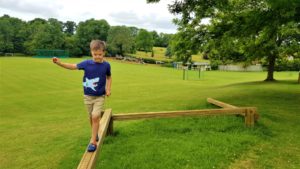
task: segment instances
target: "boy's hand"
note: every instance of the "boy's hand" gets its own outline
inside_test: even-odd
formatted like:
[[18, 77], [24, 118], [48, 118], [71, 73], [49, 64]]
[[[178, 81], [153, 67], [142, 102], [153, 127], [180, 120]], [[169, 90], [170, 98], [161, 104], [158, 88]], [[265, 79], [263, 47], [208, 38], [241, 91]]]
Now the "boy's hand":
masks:
[[57, 63], [55, 64], [59, 63], [60, 63], [60, 62], [59, 58], [55, 57], [52, 58], [53, 63]]
[[106, 96], [110, 96], [111, 95], [111, 91], [110, 90], [106, 90]]

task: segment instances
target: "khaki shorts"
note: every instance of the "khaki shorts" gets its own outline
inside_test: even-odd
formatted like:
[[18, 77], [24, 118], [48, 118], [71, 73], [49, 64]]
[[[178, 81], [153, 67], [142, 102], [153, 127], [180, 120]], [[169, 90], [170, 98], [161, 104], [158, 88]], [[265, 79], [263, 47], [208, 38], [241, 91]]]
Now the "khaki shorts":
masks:
[[90, 117], [101, 117], [101, 113], [104, 109], [105, 95], [101, 96], [94, 96], [84, 95], [84, 104], [85, 104]]

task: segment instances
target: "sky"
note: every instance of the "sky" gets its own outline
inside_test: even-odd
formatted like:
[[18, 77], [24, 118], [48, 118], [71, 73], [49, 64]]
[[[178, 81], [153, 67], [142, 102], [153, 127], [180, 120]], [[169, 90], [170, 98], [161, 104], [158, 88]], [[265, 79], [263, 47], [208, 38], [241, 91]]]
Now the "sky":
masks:
[[54, 18], [64, 22], [67, 21], [73, 21], [77, 23], [93, 18], [99, 20], [104, 19], [112, 26], [120, 25], [133, 26], [146, 29], [149, 31], [155, 30], [159, 33], [176, 33], [176, 26], [171, 22], [176, 16], [172, 14], [168, 11], [168, 4], [172, 4], [174, 0], [162, 0], [158, 3], [152, 4], [147, 4], [145, 0], [0, 0], [0, 16], [7, 14], [12, 17], [16, 17], [26, 21], [28, 21], [38, 17], [43, 19]]

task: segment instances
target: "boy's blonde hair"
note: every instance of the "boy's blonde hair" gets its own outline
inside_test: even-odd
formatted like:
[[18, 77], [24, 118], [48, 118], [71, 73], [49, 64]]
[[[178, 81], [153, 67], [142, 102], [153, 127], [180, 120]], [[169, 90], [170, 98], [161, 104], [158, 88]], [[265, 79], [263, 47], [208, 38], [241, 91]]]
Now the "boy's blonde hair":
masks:
[[106, 49], [106, 45], [104, 41], [98, 40], [92, 40], [90, 44], [90, 50], [92, 51], [101, 50], [105, 51]]

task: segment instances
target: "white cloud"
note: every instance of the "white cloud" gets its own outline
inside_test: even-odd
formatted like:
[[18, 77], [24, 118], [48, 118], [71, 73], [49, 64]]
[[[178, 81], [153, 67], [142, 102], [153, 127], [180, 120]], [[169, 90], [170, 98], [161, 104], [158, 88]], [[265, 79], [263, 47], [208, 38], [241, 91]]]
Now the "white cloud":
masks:
[[77, 22], [84, 21], [91, 18], [98, 19], [106, 19], [111, 26], [120, 25], [135, 26], [135, 27], [148, 29], [149, 31], [156, 30], [157, 32], [174, 33], [176, 32], [176, 26], [172, 23], [173, 15], [168, 12], [167, 5], [174, 2], [171, 0], [161, 0], [161, 2], [153, 4], [147, 4], [145, 0], [75, 0], [77, 1], [71, 0], [0, 0], [0, 15], [7, 14], [14, 17], [17, 17], [24, 20], [31, 20], [38, 17], [47, 19], [50, 18], [57, 18], [58, 20], [65, 21], [69, 20]]
[[134, 26], [146, 29], [155, 30], [155, 28], [159, 28], [162, 30], [174, 30], [176, 29], [175, 25], [171, 22], [172, 18], [164, 17], [158, 17], [155, 13], [151, 13], [147, 15], [139, 15], [133, 11], [129, 11], [127, 12], [123, 12], [111, 13], [110, 15], [113, 20], [118, 23], [130, 26]]
[[0, 7], [11, 11], [16, 11], [25, 15], [28, 14], [36, 14], [37, 16], [52, 17], [58, 17], [59, 10], [63, 7], [62, 6], [54, 2], [48, 4], [47, 1], [43, 0], [38, 1], [30, 0], [32, 1], [26, 0], [0, 0]]

